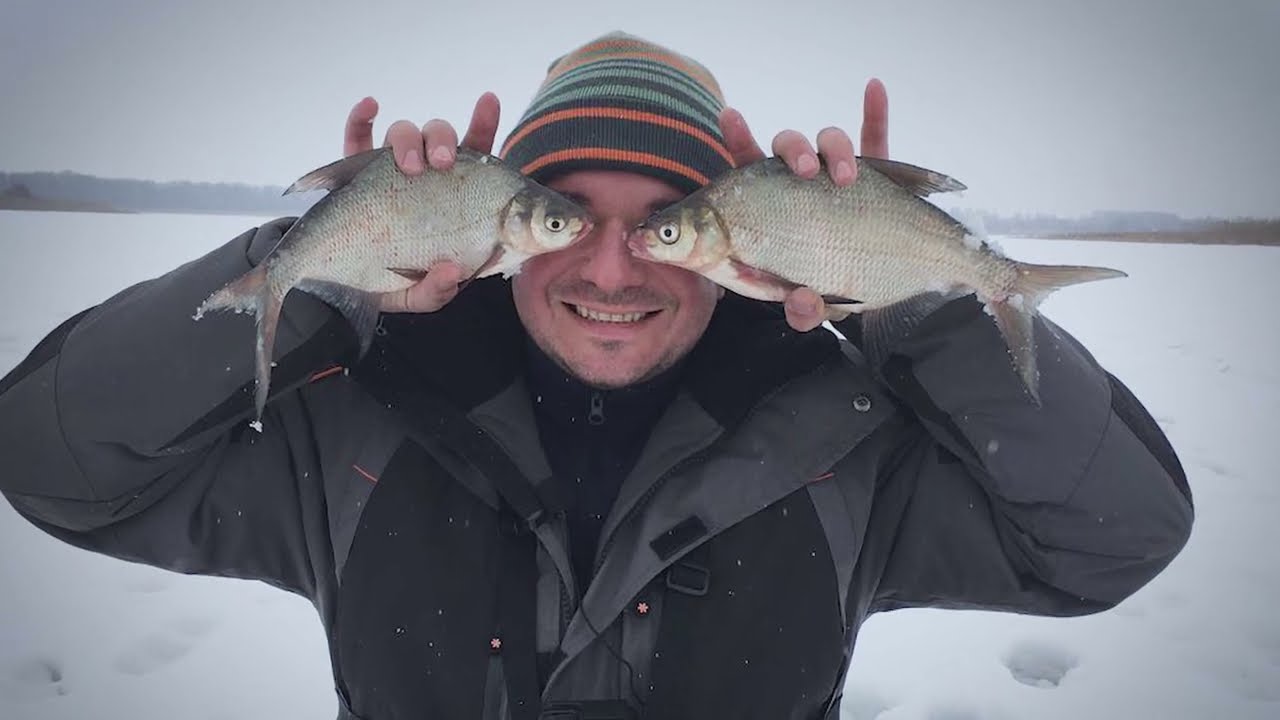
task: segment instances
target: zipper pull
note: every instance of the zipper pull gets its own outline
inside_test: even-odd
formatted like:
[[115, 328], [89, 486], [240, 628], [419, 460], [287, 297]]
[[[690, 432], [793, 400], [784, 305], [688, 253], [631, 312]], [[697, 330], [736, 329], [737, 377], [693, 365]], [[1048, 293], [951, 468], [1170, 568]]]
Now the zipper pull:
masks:
[[588, 420], [590, 425], [597, 426], [601, 425], [605, 422], [604, 407], [604, 402], [602, 393], [598, 391], [593, 391], [590, 401]]

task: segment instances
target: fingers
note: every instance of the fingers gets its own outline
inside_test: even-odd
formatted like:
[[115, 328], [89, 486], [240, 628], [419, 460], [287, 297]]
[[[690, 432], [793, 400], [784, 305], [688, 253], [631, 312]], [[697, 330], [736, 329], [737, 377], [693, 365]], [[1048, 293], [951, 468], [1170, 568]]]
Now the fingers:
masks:
[[[809, 178], [817, 176], [820, 165], [817, 158], [824, 160], [831, 179], [838, 185], [850, 185], [857, 177], [856, 151], [847, 133], [837, 127], [828, 127], [818, 133], [816, 152], [804, 135], [794, 130], [784, 130], [774, 137], [772, 147], [773, 153], [783, 159], [798, 176]], [[862, 155], [888, 159], [888, 104], [887, 93], [882, 82], [874, 78], [868, 82], [864, 95], [864, 114], [861, 132]], [[751, 152], [754, 142], [737, 112], [727, 111], [721, 115], [722, 132], [736, 158], [740, 151], [746, 161], [751, 162], [763, 157], [756, 148]]]
[[741, 113], [731, 108], [724, 108], [719, 117], [719, 123], [726, 147], [733, 159], [734, 167], [740, 167], [764, 159], [765, 153], [756, 142]]
[[838, 185], [844, 186], [852, 183], [856, 178], [856, 165], [852, 141], [844, 131], [834, 127], [828, 127], [819, 132], [817, 138], [817, 145], [818, 151], [825, 161], [832, 180]]
[[794, 130], [784, 130], [775, 136], [772, 145], [774, 155], [781, 157], [794, 173], [805, 178], [812, 178], [816, 176], [820, 167], [817, 155], [809, 141], [802, 133]]
[[424, 143], [423, 134], [416, 125], [406, 120], [399, 120], [392, 124], [387, 131], [384, 142], [384, 147], [391, 147], [399, 168], [407, 175], [419, 175], [425, 170], [424, 157]]
[[373, 136], [372, 131], [373, 121], [378, 111], [378, 105], [375, 99], [371, 97], [365, 97], [354, 105], [350, 112], [346, 122], [344, 137], [343, 151], [344, 157], [349, 157], [358, 153], [373, 149]]
[[861, 133], [861, 142], [862, 154], [866, 156], [885, 159], [889, 159], [888, 134], [888, 101], [886, 89], [880, 80], [874, 78], [868, 82], [864, 95], [864, 115]]
[[788, 323], [794, 329], [801, 332], [807, 332], [819, 327], [826, 318], [826, 311], [825, 304], [820, 296], [809, 288], [801, 287], [789, 293], [784, 303], [784, 309]]
[[463, 276], [462, 268], [454, 262], [442, 262], [432, 267], [424, 278], [412, 286], [404, 290], [383, 294], [381, 301], [381, 311], [393, 313], [414, 313], [433, 312], [442, 308], [456, 296], [459, 290], [458, 285]]
[[466, 133], [462, 141], [462, 145], [473, 150], [484, 153], [492, 153], [500, 116], [500, 104], [496, 95], [491, 92], [486, 92], [477, 101]]
[[[420, 175], [429, 164], [433, 169], [446, 170], [454, 165], [458, 144], [457, 132], [448, 122], [434, 118], [420, 129], [408, 121], [402, 120], [393, 123], [386, 133], [383, 145], [391, 148], [401, 171], [409, 175]], [[477, 100], [464, 142], [465, 146], [483, 153], [491, 153], [498, 126], [500, 107], [496, 95], [488, 91]], [[372, 125], [378, 111], [378, 105], [372, 97], [366, 97], [353, 106], [347, 120], [344, 138], [344, 157], [373, 149]]]
[[432, 168], [439, 170], [446, 170], [452, 167], [455, 161], [458, 144], [457, 134], [451, 124], [441, 119], [433, 119], [423, 126], [421, 134], [424, 142], [428, 160]]

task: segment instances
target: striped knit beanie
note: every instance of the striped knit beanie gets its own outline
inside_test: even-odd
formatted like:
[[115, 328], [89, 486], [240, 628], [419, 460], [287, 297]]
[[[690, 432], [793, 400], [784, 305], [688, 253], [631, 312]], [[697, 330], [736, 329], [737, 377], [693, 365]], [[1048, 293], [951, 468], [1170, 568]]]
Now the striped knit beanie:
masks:
[[540, 183], [574, 170], [619, 170], [651, 175], [690, 193], [733, 165], [718, 126], [718, 114], [725, 104], [718, 84], [709, 71], [694, 60], [634, 36], [616, 32], [597, 39], [554, 61], [537, 93], [502, 148], [500, 156]]

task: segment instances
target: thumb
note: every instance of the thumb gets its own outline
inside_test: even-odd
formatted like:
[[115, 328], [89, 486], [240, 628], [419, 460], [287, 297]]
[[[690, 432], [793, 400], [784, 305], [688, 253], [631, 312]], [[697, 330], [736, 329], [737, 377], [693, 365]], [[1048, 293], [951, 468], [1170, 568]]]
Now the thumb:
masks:
[[826, 308], [821, 296], [809, 288], [801, 287], [789, 293], [784, 302], [785, 315], [790, 326], [794, 329], [801, 332], [807, 332], [820, 326], [826, 318]]
[[433, 312], [442, 308], [454, 298], [459, 291], [459, 283], [463, 277], [462, 267], [453, 262], [442, 262], [432, 267], [422, 279], [413, 285], [403, 290], [387, 293], [381, 296], [380, 308], [383, 312], [398, 313], [414, 313]]

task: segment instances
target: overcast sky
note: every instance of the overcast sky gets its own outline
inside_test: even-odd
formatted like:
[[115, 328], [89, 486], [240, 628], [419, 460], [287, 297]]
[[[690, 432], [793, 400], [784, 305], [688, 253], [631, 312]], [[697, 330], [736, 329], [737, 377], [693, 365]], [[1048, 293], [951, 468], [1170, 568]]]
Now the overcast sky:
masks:
[[1280, 188], [1274, 179], [1280, 160], [1280, 0], [917, 0], [906, 2], [767, 0], [749, 13], [740, 0], [545, 1], [401, 2], [216, 0], [1, 0], [0, 10], [0, 170], [72, 170], [105, 176], [283, 185], [340, 155], [343, 123], [351, 105], [367, 94], [382, 103], [376, 137], [397, 117], [423, 122], [437, 115], [464, 126], [477, 95], [493, 89], [504, 103], [500, 137], [509, 132], [553, 57], [616, 28], [671, 46], [707, 64], [765, 144], [776, 131], [792, 126], [811, 135], [829, 123], [858, 131], [864, 82], [878, 75], [890, 90], [892, 156], [950, 174], [970, 186], [963, 204], [1006, 212], [1044, 211], [1072, 215], [1105, 208], [1166, 210], [1186, 215], [1280, 215]]

